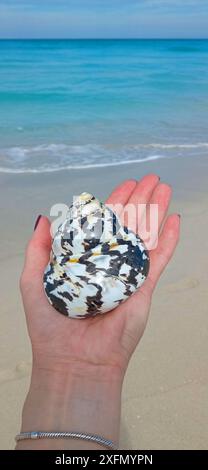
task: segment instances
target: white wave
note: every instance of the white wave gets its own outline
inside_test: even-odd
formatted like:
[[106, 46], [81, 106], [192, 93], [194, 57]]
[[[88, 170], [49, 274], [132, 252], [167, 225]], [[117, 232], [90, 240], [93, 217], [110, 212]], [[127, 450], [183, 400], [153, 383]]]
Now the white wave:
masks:
[[78, 170], [118, 166], [151, 161], [163, 158], [168, 158], [182, 156], [188, 152], [188, 156], [200, 148], [203, 153], [208, 147], [208, 142], [199, 142], [197, 143], [157, 143], [122, 145], [100, 145], [96, 144], [78, 145], [59, 144], [55, 143], [37, 145], [33, 146], [23, 146], [0, 149], [0, 172], [5, 173], [40, 173], [55, 172], [65, 170]]
[[138, 144], [129, 144], [121, 146], [117, 145], [105, 145], [107, 146], [97, 144], [75, 145], [61, 144], [57, 144], [53, 143], [49, 144], [42, 144], [34, 146], [28, 147], [12, 147], [0, 150], [0, 155], [3, 151], [7, 155], [13, 157], [22, 155], [23, 158], [29, 154], [44, 152], [54, 153], [58, 152], [65, 153], [68, 151], [71, 155], [73, 152], [78, 153], [83, 153], [87, 152], [91, 150], [105, 151], [114, 150], [120, 149], [121, 151], [126, 150], [132, 151], [133, 150], [156, 148], [161, 149], [187, 149], [208, 148], [208, 142], [198, 142], [200, 143], [186, 144], [176, 144], [174, 143], [170, 144], [160, 143]]
[[139, 163], [143, 162], [144, 163], [149, 161], [154, 160], [165, 158], [165, 156], [159, 155], [153, 155], [143, 159], [139, 159], [124, 161], [115, 162], [103, 163], [92, 164], [80, 165], [75, 165], [71, 166], [71, 165], [52, 168], [53, 167], [48, 167], [36, 169], [25, 168], [21, 169], [13, 169], [0, 167], [0, 172], [5, 173], [44, 173], [61, 171], [66, 170], [80, 170], [87, 169], [100, 168], [118, 166], [131, 164], [135, 163]]
[[151, 148], [170, 149], [189, 149], [204, 148], [208, 148], [208, 143], [204, 142], [201, 143], [191, 144], [159, 144], [155, 143], [149, 144], [142, 146], [145, 148]]

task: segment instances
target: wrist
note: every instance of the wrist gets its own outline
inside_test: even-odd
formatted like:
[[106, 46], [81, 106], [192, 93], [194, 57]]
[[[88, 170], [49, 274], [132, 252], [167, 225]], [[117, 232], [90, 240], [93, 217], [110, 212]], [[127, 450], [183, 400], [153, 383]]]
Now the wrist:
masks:
[[[30, 389], [23, 409], [22, 432], [31, 431], [62, 431], [81, 432], [89, 434], [97, 434], [118, 444], [119, 434], [122, 378], [115, 370], [99, 366], [86, 366], [84, 371], [82, 365], [78, 364], [74, 364], [66, 369], [57, 365], [52, 370], [47, 367], [41, 368], [34, 364], [32, 373]], [[54, 448], [54, 445], [64, 448], [99, 448], [99, 446], [89, 447], [89, 443], [84, 442], [60, 441], [54, 442], [44, 441], [36, 443], [27, 442], [30, 447], [38, 445], [38, 448]], [[25, 444], [19, 443], [20, 448]]]

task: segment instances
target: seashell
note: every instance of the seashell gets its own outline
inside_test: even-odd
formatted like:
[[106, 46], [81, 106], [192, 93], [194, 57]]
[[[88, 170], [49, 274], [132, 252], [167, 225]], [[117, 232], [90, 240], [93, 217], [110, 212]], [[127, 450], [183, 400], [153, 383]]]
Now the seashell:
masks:
[[51, 258], [44, 274], [44, 286], [47, 298], [56, 310], [66, 316], [82, 319], [88, 317], [109, 312], [132, 295], [143, 283], [147, 276], [149, 268], [149, 256], [141, 239], [133, 231], [121, 226], [119, 219], [110, 208], [88, 193], [83, 193], [74, 200], [68, 212], [65, 220], [56, 233], [52, 245]]

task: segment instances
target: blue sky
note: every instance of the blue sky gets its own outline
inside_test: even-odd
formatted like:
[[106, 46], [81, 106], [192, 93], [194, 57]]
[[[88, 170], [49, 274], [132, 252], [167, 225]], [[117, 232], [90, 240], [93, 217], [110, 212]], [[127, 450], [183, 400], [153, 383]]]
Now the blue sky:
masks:
[[208, 37], [208, 0], [0, 0], [0, 38], [12, 38], [63, 37], [82, 38], [101, 37], [105, 38], [112, 37], [126, 38], [135, 37]]

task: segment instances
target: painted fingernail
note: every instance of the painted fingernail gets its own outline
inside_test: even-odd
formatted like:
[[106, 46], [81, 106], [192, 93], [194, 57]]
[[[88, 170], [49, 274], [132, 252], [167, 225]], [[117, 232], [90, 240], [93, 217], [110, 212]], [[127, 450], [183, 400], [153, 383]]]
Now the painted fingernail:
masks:
[[34, 231], [35, 231], [37, 227], [42, 216], [43, 215], [39, 215], [36, 220], [34, 227]]
[[181, 218], [181, 214], [178, 213], [178, 217]]

